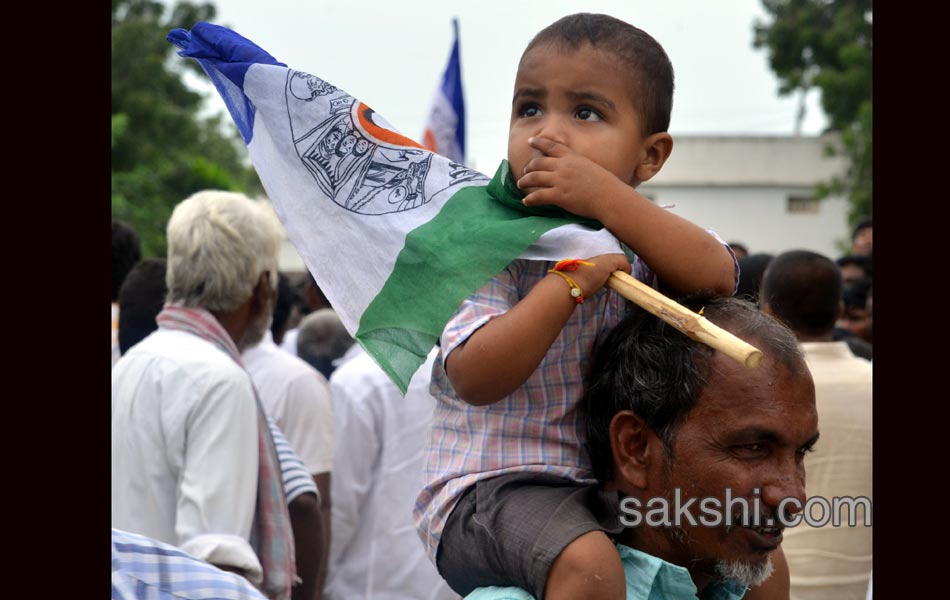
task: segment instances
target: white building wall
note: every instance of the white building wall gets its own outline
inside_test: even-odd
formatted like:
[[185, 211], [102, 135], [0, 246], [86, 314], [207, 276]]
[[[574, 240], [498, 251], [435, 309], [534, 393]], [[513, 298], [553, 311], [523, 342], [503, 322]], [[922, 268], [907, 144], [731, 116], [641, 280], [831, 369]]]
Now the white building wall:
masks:
[[817, 214], [791, 214], [787, 212], [787, 196], [813, 196], [813, 189], [808, 187], [709, 187], [705, 188], [679, 187], [649, 188], [645, 185], [640, 188], [641, 192], [652, 196], [658, 205], [673, 204], [671, 211], [702, 227], [713, 230], [726, 241], [742, 242], [751, 253], [766, 253], [775, 254], [794, 249], [807, 249], [824, 255], [834, 260], [840, 255], [835, 242], [849, 237], [846, 199], [839, 197], [829, 198], [819, 201]]
[[813, 213], [795, 213], [788, 210], [788, 196], [814, 197], [816, 185], [844, 173], [848, 162], [841, 156], [828, 156], [825, 146], [836, 144], [836, 137], [782, 136], [675, 136], [673, 154], [657, 176], [639, 187], [639, 191], [652, 198], [658, 204], [675, 204], [674, 212], [697, 224], [715, 231], [725, 240], [744, 243], [751, 253], [764, 252], [774, 254], [793, 249], [808, 249], [833, 259], [840, 256], [839, 243], [850, 239], [850, 229], [847, 222], [848, 203], [844, 197], [822, 199]]

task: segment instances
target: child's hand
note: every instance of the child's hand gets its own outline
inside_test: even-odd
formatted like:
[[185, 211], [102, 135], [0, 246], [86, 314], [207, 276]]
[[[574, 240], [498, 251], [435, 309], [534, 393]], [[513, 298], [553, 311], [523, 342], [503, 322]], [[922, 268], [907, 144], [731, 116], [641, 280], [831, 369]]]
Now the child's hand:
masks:
[[617, 254], [607, 254], [585, 259], [586, 262], [592, 262], [594, 266], [578, 265], [577, 270], [565, 272], [581, 289], [585, 298], [590, 297], [604, 286], [611, 273], [620, 270], [631, 274], [632, 267], [625, 254]]
[[556, 205], [574, 214], [584, 217], [598, 219], [607, 200], [629, 191], [630, 187], [608, 170], [562, 144], [541, 136], [535, 136], [529, 140], [530, 145], [544, 154], [531, 160], [525, 166], [525, 173], [516, 173], [518, 188], [528, 192], [523, 200], [525, 206], [546, 205]]

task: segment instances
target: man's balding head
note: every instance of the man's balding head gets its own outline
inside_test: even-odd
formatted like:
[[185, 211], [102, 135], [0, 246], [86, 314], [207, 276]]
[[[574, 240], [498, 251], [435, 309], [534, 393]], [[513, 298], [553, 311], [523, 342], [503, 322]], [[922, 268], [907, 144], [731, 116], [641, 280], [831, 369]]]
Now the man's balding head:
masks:
[[299, 326], [297, 341], [297, 350], [298, 356], [322, 373], [325, 377], [329, 378], [335, 368], [334, 361], [343, 356], [355, 341], [345, 328], [337, 314], [330, 308], [323, 308], [315, 311], [304, 317]]

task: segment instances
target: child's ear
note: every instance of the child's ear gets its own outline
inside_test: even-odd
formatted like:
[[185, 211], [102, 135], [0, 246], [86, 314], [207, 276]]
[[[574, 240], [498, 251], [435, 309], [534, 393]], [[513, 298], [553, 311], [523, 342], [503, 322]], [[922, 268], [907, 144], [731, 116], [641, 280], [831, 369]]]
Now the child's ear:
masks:
[[647, 181], [657, 174], [663, 166], [671, 153], [673, 145], [673, 140], [670, 134], [666, 132], [658, 132], [647, 137], [643, 144], [644, 153], [642, 159], [636, 168], [635, 175], [636, 180], [641, 183]]

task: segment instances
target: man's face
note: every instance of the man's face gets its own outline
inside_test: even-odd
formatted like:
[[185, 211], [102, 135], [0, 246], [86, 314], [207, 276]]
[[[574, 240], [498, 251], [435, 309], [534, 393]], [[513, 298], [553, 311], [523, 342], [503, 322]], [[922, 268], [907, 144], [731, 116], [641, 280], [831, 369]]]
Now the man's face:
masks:
[[845, 329], [865, 340], [869, 342], [871, 341], [870, 329], [872, 320], [870, 309], [851, 306], [846, 308], [842, 317], [837, 321], [836, 325]]
[[867, 276], [864, 269], [854, 264], [848, 264], [840, 266], [840, 270], [842, 277], [842, 283], [846, 286], [854, 283], [855, 282], [866, 278]]
[[[782, 366], [763, 365], [751, 370], [717, 352], [708, 385], [685, 421], [676, 432], [671, 458], [656, 470], [652, 480], [662, 482], [659, 488], [672, 497], [672, 490], [679, 488], [683, 499], [715, 497], [726, 507], [726, 488], [730, 488], [732, 498], [746, 498], [751, 519], [754, 509], [755, 489], [759, 489], [760, 515], [775, 518], [780, 500], [795, 496], [803, 505], [805, 500], [803, 457], [817, 439], [817, 416], [813, 381], [807, 372], [795, 375]], [[770, 554], [782, 540], [781, 525], [758, 528], [744, 526], [692, 527], [687, 522], [679, 531], [664, 529], [669, 549], [667, 560], [714, 576], [726, 563], [754, 569], [765, 567]], [[702, 514], [695, 505], [693, 513], [698, 519]], [[733, 514], [742, 510], [737, 504]]]
[[866, 227], [857, 233], [853, 240], [852, 247], [852, 254], [862, 256], [869, 256], [872, 252], [872, 227]]
[[528, 138], [542, 136], [563, 144], [614, 174], [625, 183], [635, 186], [634, 171], [644, 150], [641, 120], [632, 100], [629, 80], [631, 75], [613, 55], [586, 44], [575, 50], [561, 50], [552, 44], [540, 44], [524, 56], [517, 73], [510, 123], [508, 157], [513, 176], [517, 179], [523, 175], [525, 167], [530, 160], [544, 155], [529, 145]]

